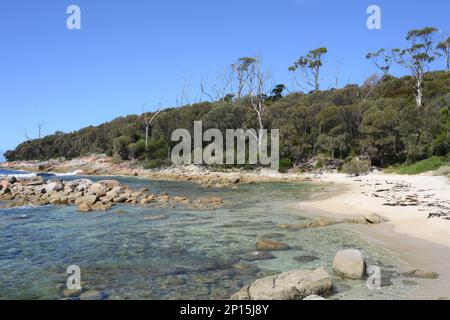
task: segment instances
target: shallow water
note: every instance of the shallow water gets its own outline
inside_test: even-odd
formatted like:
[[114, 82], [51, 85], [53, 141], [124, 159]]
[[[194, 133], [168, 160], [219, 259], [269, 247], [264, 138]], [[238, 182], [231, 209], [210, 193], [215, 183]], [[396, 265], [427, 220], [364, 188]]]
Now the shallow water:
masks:
[[[335, 288], [333, 299], [403, 299], [432, 297], [432, 280], [414, 280], [417, 284], [405, 285], [395, 273], [411, 270], [409, 266], [394, 254], [365, 240], [348, 226], [340, 225], [292, 232], [278, 227], [277, 224], [296, 223], [305, 218], [288, 206], [293, 202], [306, 199], [323, 188], [306, 184], [261, 184], [214, 190], [186, 182], [151, 181], [132, 178], [116, 178], [134, 188], [148, 187], [154, 193], [167, 192], [171, 195], [185, 195], [192, 199], [210, 195], [222, 197], [227, 205], [219, 210], [195, 210], [181, 207], [173, 208], [147, 208], [119, 206], [106, 213], [77, 214], [75, 207], [32, 207], [0, 210], [0, 298], [17, 299], [60, 299], [68, 276], [65, 272], [69, 265], [81, 266], [82, 287], [104, 291], [110, 299], [225, 299], [245, 285], [261, 277], [298, 268], [311, 269], [323, 265], [331, 272], [330, 266], [335, 253], [344, 248], [360, 248], [370, 263], [382, 267], [382, 290], [369, 290], [363, 281], [342, 281], [334, 278]], [[269, 237], [288, 243], [293, 249], [282, 252], [274, 252], [276, 259], [256, 262], [245, 261], [241, 257], [254, 250], [257, 237]], [[148, 220], [153, 216], [165, 216], [160, 220]]]

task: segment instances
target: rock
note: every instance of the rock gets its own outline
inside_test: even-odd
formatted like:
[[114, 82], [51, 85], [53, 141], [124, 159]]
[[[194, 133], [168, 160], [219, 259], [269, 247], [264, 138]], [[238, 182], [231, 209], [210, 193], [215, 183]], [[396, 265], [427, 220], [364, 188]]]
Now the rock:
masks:
[[98, 198], [96, 195], [90, 195], [82, 197], [81, 197], [75, 200], [75, 204], [78, 205], [80, 205], [84, 203], [90, 206], [94, 205], [97, 202]]
[[118, 197], [116, 198], [115, 199], [114, 197], [113, 202], [117, 204], [120, 203], [124, 203], [128, 200], [127, 197], [123, 196]]
[[0, 183], [0, 190], [3, 189], [9, 188], [11, 184], [10, 182], [6, 180], [2, 180]]
[[320, 296], [316, 295], [311, 295], [307, 297], [302, 300], [326, 300], [326, 299]]
[[109, 190], [104, 184], [99, 183], [95, 183], [90, 187], [90, 191], [99, 196], [102, 196], [106, 194]]
[[347, 249], [338, 252], [335, 257], [333, 261], [333, 272], [338, 276], [344, 279], [363, 279], [365, 272], [365, 262], [362, 254], [359, 250], [353, 249]]
[[402, 283], [407, 286], [411, 286], [418, 285], [418, 283], [416, 281], [412, 280], [402, 280]]
[[253, 251], [243, 256], [242, 257], [243, 260], [250, 261], [270, 260], [276, 258], [275, 256], [268, 252]]
[[56, 192], [59, 192], [64, 190], [64, 186], [62, 183], [58, 182], [52, 182], [45, 185], [45, 191], [48, 195], [49, 194]]
[[56, 197], [52, 197], [49, 199], [49, 203], [52, 205], [61, 205], [61, 198], [58, 196], [54, 196]]
[[377, 214], [370, 214], [372, 215], [363, 216], [362, 218], [370, 224], [380, 224], [385, 223], [391, 221], [385, 217], [381, 216]]
[[81, 290], [73, 289], [65, 289], [62, 293], [64, 297], [68, 298], [71, 297], [77, 297], [81, 294]]
[[332, 283], [330, 275], [322, 267], [313, 271], [307, 270], [295, 270], [257, 280], [252, 284], [242, 289], [231, 297], [232, 300], [301, 300], [311, 295], [328, 296], [332, 291]]
[[325, 218], [319, 218], [317, 219], [316, 219], [312, 222], [309, 225], [310, 228], [315, 228], [328, 226], [337, 224], [340, 222], [331, 219]]
[[91, 206], [86, 203], [83, 203], [79, 206], [78, 211], [79, 212], [84, 213], [92, 211], [92, 210]]
[[29, 186], [39, 186], [44, 184], [45, 182], [43, 178], [41, 177], [33, 177], [32, 179], [28, 180], [27, 179], [26, 185]]
[[408, 272], [402, 273], [401, 276], [406, 277], [412, 278], [431, 279], [437, 279], [439, 278], [439, 274], [435, 272], [427, 271], [417, 269]]
[[108, 298], [108, 295], [105, 293], [101, 291], [95, 290], [89, 290], [85, 292], [84, 292], [80, 295], [80, 299], [83, 300], [104, 300]]
[[309, 255], [305, 255], [303, 256], [299, 256], [292, 258], [296, 261], [302, 263], [307, 263], [319, 260], [319, 258], [314, 256]]
[[259, 251], [280, 251], [289, 250], [290, 246], [282, 242], [269, 239], [258, 239], [256, 243], [256, 249]]
[[9, 176], [7, 180], [10, 184], [14, 184], [19, 181], [17, 179], [15, 176], [11, 176], [10, 177]]
[[113, 188], [121, 186], [120, 182], [119, 182], [116, 180], [108, 179], [110, 180], [103, 180], [96, 182], [99, 184], [104, 185], [107, 189], [112, 190]]

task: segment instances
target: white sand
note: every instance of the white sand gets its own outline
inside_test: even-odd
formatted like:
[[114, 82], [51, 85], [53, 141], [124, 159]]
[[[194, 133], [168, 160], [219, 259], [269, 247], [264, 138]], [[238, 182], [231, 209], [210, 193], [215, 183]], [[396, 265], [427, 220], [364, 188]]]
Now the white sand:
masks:
[[[450, 184], [448, 178], [428, 175], [421, 175], [409, 176], [375, 173], [360, 177], [352, 177], [342, 174], [331, 173], [313, 177], [315, 180], [337, 184], [336, 188], [342, 191], [330, 198], [299, 203], [299, 207], [305, 209], [314, 209], [324, 211], [336, 217], [351, 216], [358, 216], [375, 213], [385, 216], [391, 220], [388, 224], [392, 227], [394, 231], [403, 234], [445, 246], [450, 247], [450, 221], [442, 218], [428, 218], [430, 213], [447, 214], [450, 219]], [[400, 203], [412, 205], [410, 206], [387, 206], [386, 203], [396, 204]]]

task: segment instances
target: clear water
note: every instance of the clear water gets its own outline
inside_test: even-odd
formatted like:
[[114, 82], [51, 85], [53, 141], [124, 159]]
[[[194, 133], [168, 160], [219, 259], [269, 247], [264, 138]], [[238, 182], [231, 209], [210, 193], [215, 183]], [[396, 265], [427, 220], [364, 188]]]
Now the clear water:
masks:
[[[335, 299], [403, 299], [428, 297], [433, 292], [429, 280], [415, 280], [418, 284], [406, 286], [393, 274], [411, 269], [394, 254], [365, 240], [348, 226], [341, 225], [293, 232], [277, 227], [277, 224], [296, 223], [305, 218], [288, 206], [293, 202], [306, 199], [321, 188], [305, 184], [261, 184], [214, 190], [185, 182], [150, 181], [131, 178], [116, 178], [134, 188], [148, 187], [154, 193], [167, 192], [171, 195], [185, 195], [192, 199], [210, 195], [222, 197], [227, 205], [219, 210], [197, 210], [180, 207], [148, 208], [122, 206], [105, 213], [78, 214], [75, 207], [31, 207], [0, 210], [0, 299], [60, 299], [68, 276], [65, 272], [69, 265], [81, 266], [82, 287], [104, 291], [110, 299], [225, 299], [245, 285], [261, 277], [298, 268], [310, 269], [325, 265], [329, 272], [334, 253], [344, 248], [360, 248], [371, 262], [382, 267], [383, 287], [380, 291], [368, 290], [364, 281], [342, 281], [335, 279]], [[289, 251], [273, 253], [277, 259], [246, 263], [241, 257], [254, 250], [256, 238], [266, 236], [288, 243], [293, 248]], [[317, 257], [314, 261], [299, 262], [293, 258], [306, 255]], [[166, 215], [166, 219], [151, 221], [148, 217]]]

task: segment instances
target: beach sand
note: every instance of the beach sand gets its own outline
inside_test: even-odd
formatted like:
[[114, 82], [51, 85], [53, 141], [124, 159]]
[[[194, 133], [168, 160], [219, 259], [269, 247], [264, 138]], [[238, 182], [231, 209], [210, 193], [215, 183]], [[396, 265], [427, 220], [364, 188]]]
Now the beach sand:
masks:
[[330, 183], [329, 192], [309, 201], [304, 201], [295, 205], [303, 215], [312, 216], [318, 216], [339, 219], [350, 218], [375, 213], [391, 219], [388, 223], [379, 225], [351, 225], [352, 229], [359, 233], [367, 239], [392, 251], [415, 268], [440, 273], [439, 281], [434, 283], [436, 295], [436, 299], [444, 297], [450, 297], [450, 220], [446, 220], [445, 216], [429, 218], [429, 214], [438, 214], [450, 216], [450, 184], [448, 178], [428, 175], [422, 175], [408, 176], [377, 173], [359, 177], [350, 177], [344, 174], [329, 173], [311, 176], [316, 181]]

